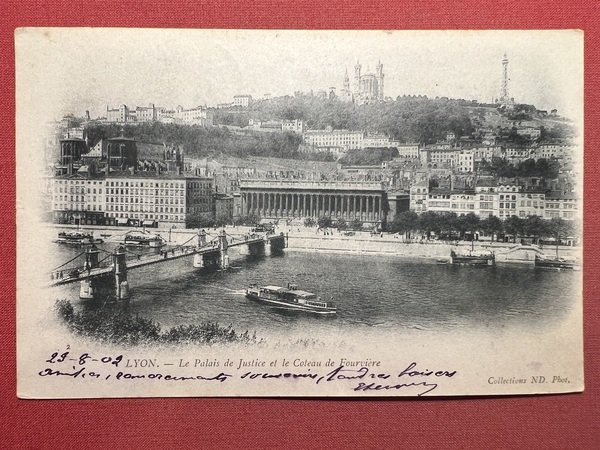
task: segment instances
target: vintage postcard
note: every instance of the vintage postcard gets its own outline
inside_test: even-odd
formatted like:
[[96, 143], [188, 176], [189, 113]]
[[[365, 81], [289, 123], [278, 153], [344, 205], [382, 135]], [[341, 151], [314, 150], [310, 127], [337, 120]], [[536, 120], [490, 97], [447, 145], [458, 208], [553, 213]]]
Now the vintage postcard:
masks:
[[16, 30], [17, 290], [18, 395], [22, 398], [140, 397], [149, 396], [424, 396], [489, 395], [574, 392], [583, 390], [582, 276], [583, 162], [583, 33], [577, 30], [525, 31], [288, 31], [73, 28], [25, 28]]

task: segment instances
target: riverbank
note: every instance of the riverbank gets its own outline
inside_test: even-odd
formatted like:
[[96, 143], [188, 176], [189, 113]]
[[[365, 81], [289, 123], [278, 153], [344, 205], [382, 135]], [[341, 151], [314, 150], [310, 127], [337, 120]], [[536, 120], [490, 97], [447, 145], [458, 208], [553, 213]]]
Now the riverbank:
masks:
[[[313, 228], [280, 228], [276, 229], [276, 234], [283, 233], [288, 236], [288, 251], [343, 253], [366, 255], [384, 255], [414, 258], [437, 259], [449, 258], [451, 250], [461, 253], [469, 251], [472, 246], [475, 251], [491, 251], [498, 255], [516, 251], [520, 248], [527, 249], [537, 249], [541, 255], [551, 258], [557, 256], [557, 247], [549, 246], [539, 247], [483, 240], [472, 243], [467, 241], [449, 242], [433, 240], [424, 240], [408, 242], [393, 234], [372, 234], [368, 232], [355, 232], [351, 237], [335, 231], [331, 234], [324, 234]], [[193, 238], [197, 233], [197, 229], [147, 228], [146, 231], [159, 235], [171, 245], [180, 245], [188, 242], [193, 245]], [[125, 234], [132, 231], [140, 231], [141, 228], [94, 226], [81, 226], [82, 230], [93, 231], [96, 237], [104, 234], [106, 242], [120, 242]], [[558, 251], [559, 257], [570, 259], [581, 259], [581, 248], [575, 247], [559, 246]], [[239, 226], [230, 226], [225, 228], [227, 234], [234, 237], [243, 235], [251, 231], [251, 227]], [[76, 226], [48, 224], [49, 228], [74, 230]], [[209, 239], [217, 235], [221, 229], [215, 228], [206, 228]]]

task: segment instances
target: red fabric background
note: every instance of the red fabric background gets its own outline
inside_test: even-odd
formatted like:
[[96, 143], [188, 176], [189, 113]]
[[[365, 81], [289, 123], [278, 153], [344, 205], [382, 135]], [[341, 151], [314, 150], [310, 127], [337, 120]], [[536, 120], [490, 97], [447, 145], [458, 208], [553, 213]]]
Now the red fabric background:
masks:
[[[201, 448], [224, 447], [253, 448], [342, 448], [438, 447], [447, 448], [600, 448], [600, 402], [597, 375], [600, 371], [600, 314], [598, 276], [599, 165], [600, 97], [600, 5], [592, 1], [502, 1], [487, 5], [482, 1], [367, 1], [362, 2], [299, 0], [287, 4], [273, 0], [253, 0], [210, 3], [203, 0], [97, 1], [66, 0], [32, 1], [3, 0], [1, 8], [0, 49], [2, 72], [0, 87], [2, 145], [0, 152], [1, 251], [4, 259], [0, 336], [1, 448], [85, 448], [101, 446], [112, 448]], [[203, 28], [472, 29], [576, 28], [585, 30], [586, 97], [585, 116], [585, 309], [586, 392], [582, 394], [520, 397], [419, 400], [155, 399], [55, 401], [25, 401], [16, 399], [15, 336], [15, 268], [13, 263], [15, 255], [14, 112], [14, 58], [13, 31], [17, 26], [71, 26]]]

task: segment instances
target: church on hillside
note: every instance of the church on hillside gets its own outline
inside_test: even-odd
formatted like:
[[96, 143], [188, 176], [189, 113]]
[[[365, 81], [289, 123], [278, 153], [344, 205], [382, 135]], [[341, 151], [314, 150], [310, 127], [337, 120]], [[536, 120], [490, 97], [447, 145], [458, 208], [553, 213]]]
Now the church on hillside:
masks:
[[352, 86], [351, 84], [347, 69], [345, 74], [343, 86], [339, 96], [342, 101], [353, 102], [357, 104], [367, 104], [377, 102], [382, 102], [384, 99], [384, 83], [383, 64], [379, 61], [374, 72], [370, 72], [368, 67], [363, 74], [361, 65], [358, 61], [354, 67], [354, 78]]

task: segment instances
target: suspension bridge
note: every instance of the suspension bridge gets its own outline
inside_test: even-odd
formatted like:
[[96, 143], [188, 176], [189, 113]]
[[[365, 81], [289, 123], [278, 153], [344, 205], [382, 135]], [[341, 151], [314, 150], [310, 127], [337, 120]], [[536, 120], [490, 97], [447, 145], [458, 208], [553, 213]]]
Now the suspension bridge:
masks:
[[[263, 255], [268, 247], [271, 252], [283, 250], [287, 245], [287, 237], [282, 233], [278, 235], [253, 233], [237, 236], [229, 235], [223, 228], [218, 235], [209, 240], [210, 235], [202, 230], [183, 243], [167, 249], [160, 249], [156, 254], [142, 255], [129, 250], [125, 245], [120, 245], [112, 252], [97, 247], [93, 245], [51, 271], [47, 287], [57, 286], [80, 282], [80, 298], [91, 299], [103, 292], [109, 291], [115, 294], [117, 298], [124, 299], [129, 297], [128, 271], [154, 264], [163, 264], [178, 259], [193, 256], [193, 266], [199, 268], [205, 267], [225, 269], [229, 267], [228, 248], [247, 245], [250, 255]], [[83, 259], [83, 265], [77, 265]]]

